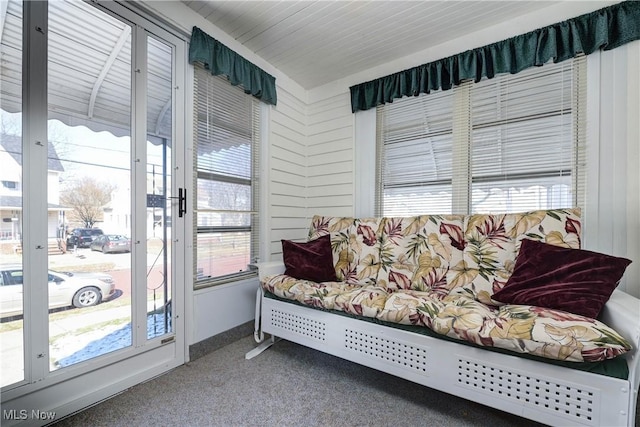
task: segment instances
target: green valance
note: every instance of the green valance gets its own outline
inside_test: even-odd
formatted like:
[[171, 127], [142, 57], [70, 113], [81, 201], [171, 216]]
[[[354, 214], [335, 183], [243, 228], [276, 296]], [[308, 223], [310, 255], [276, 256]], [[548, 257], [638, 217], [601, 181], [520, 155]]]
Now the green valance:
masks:
[[199, 62], [214, 75], [226, 75], [232, 85], [241, 85], [245, 92], [269, 104], [276, 105], [277, 101], [275, 78], [201, 30], [194, 26], [192, 32], [189, 49], [189, 64]]
[[447, 90], [466, 80], [480, 81], [484, 77], [491, 78], [500, 73], [517, 73], [527, 68], [544, 65], [552, 58], [555, 63], [575, 57], [579, 53], [589, 54], [599, 49], [609, 50], [640, 38], [640, 1], [626, 1], [596, 11], [518, 36], [468, 51], [351, 87], [352, 111], [366, 110], [405, 96], [413, 96], [439, 89]]

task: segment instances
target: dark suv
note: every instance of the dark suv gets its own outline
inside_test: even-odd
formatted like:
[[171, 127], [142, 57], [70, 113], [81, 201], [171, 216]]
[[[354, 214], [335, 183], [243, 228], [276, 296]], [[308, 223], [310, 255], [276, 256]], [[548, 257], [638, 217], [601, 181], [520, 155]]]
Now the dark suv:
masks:
[[96, 228], [75, 228], [68, 234], [67, 239], [67, 247], [70, 248], [76, 246], [80, 248], [88, 248], [93, 240], [99, 235], [103, 235], [103, 230]]

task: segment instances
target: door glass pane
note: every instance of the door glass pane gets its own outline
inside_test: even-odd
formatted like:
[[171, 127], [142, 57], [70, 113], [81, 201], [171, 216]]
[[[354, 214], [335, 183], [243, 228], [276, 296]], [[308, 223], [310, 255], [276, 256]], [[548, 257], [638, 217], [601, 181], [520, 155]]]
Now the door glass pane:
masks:
[[148, 299], [147, 310], [147, 338], [151, 339], [160, 335], [172, 332], [172, 316], [171, 307], [172, 289], [170, 261], [171, 257], [171, 198], [172, 110], [172, 48], [150, 36], [147, 40], [148, 73], [147, 78], [147, 250], [147, 295]]
[[54, 370], [81, 362], [131, 345], [131, 231], [132, 218], [131, 205], [131, 27], [84, 2], [70, 1], [49, 2], [48, 87], [49, 117], [48, 123], [49, 159], [47, 188], [49, 253], [48, 265], [50, 369]]
[[24, 355], [22, 272], [22, 249], [21, 245], [22, 227], [22, 95], [22, 1], [12, 0], [0, 3], [0, 12], [4, 17], [0, 43], [1, 68], [0, 87], [0, 173], [0, 388], [25, 379], [24, 366]]

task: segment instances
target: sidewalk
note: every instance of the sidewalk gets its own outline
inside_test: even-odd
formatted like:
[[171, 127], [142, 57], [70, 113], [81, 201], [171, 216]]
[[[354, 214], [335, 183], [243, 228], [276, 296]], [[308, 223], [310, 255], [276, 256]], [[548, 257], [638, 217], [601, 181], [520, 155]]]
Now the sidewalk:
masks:
[[[58, 271], [79, 272], [103, 272], [131, 268], [131, 253], [120, 253], [106, 254], [88, 249], [84, 248], [62, 254], [49, 255], [48, 261], [50, 269]], [[23, 260], [22, 255], [12, 255], [2, 254], [0, 263], [5, 264], [20, 264]], [[148, 258], [155, 258], [156, 255], [149, 255]]]

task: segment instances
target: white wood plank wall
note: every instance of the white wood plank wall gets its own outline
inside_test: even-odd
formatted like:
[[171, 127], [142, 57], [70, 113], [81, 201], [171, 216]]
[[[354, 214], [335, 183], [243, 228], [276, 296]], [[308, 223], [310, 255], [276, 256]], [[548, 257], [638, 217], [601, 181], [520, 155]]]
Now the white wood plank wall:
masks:
[[308, 110], [308, 165], [307, 212], [309, 220], [315, 214], [334, 216], [352, 216], [354, 212], [354, 172], [354, 137], [354, 120], [350, 105], [350, 97], [347, 92], [311, 103]]
[[309, 226], [306, 216], [307, 146], [307, 104], [283, 88], [278, 86], [278, 105], [271, 110], [269, 129], [269, 168], [268, 197], [270, 216], [270, 237], [269, 254], [271, 259], [281, 258], [281, 239], [299, 240], [305, 237]]
[[270, 245], [270, 259], [282, 259], [281, 239], [304, 241], [307, 237], [311, 217], [316, 214], [343, 216], [353, 215], [354, 198], [353, 189], [354, 176], [353, 153], [353, 116], [350, 110], [350, 102], [348, 93], [337, 95], [308, 105], [282, 88], [278, 88], [278, 106], [271, 111], [269, 159]]
[[640, 88], [638, 82], [638, 67], [640, 63], [640, 40], [613, 50], [591, 54], [588, 58], [588, 98], [589, 102], [588, 123], [589, 128], [587, 154], [587, 198], [584, 229], [584, 248], [630, 259], [633, 263], [628, 266], [619, 287], [634, 296], [640, 296], [640, 174], [638, 166], [640, 159]]

